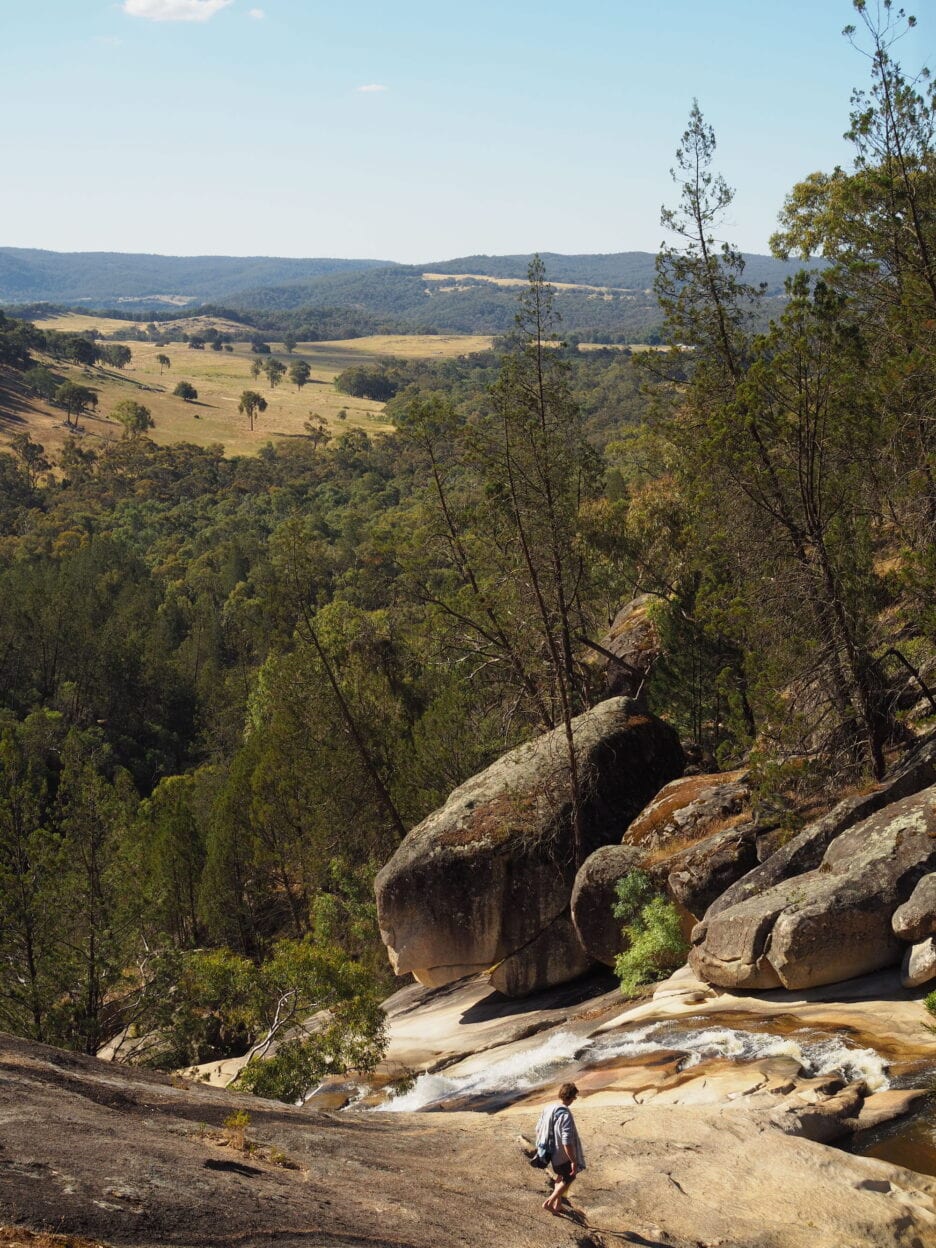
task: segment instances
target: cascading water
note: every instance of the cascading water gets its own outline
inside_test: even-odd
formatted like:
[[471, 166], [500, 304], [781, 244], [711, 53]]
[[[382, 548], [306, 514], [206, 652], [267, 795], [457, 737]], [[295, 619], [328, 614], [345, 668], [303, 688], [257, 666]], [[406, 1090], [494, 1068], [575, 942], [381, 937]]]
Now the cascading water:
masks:
[[461, 1075], [427, 1074], [418, 1077], [411, 1088], [376, 1107], [383, 1112], [412, 1112], [439, 1106], [448, 1101], [513, 1095], [544, 1085], [573, 1063], [583, 1068], [645, 1056], [665, 1050], [683, 1053], [682, 1070], [710, 1060], [726, 1059], [742, 1063], [784, 1056], [797, 1062], [806, 1078], [837, 1074], [849, 1081], [863, 1079], [874, 1092], [889, 1087], [885, 1060], [872, 1049], [852, 1047], [841, 1039], [808, 1029], [787, 1035], [711, 1026], [693, 1026], [667, 1021], [589, 1039], [567, 1031], [558, 1031], [539, 1044]]

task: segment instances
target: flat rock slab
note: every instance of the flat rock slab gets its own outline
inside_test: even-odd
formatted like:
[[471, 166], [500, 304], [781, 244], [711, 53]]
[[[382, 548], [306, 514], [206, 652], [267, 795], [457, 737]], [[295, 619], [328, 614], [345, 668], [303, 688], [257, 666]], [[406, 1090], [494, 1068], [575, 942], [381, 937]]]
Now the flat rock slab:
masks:
[[[574, 1190], [579, 1219], [552, 1219], [542, 1212], [543, 1178], [525, 1164], [516, 1146], [517, 1127], [533, 1124], [510, 1114], [318, 1114], [207, 1089], [174, 1087], [166, 1079], [6, 1038], [0, 1050], [0, 1204], [10, 1222], [138, 1248], [216, 1248], [227, 1243], [249, 1248], [275, 1243], [286, 1248], [479, 1248], [559, 1248], [629, 1241], [665, 1248], [841, 1248], [845, 1245], [903, 1248], [931, 1243], [936, 1232], [936, 1181], [881, 1162], [842, 1153], [783, 1132], [766, 1116], [710, 1106], [589, 1108], [586, 1099], [575, 1109], [590, 1165]], [[235, 1108], [250, 1112], [249, 1138], [282, 1151], [300, 1170], [221, 1147], [212, 1136]]]

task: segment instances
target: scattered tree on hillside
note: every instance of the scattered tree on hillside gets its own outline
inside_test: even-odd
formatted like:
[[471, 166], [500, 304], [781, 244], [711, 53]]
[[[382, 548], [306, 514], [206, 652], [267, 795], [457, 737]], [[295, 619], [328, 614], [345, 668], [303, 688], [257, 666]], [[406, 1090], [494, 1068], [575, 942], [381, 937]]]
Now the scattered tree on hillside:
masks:
[[131, 363], [132, 357], [132, 350], [122, 343], [108, 343], [102, 349], [101, 354], [104, 362], [121, 370]]
[[298, 342], [297, 338], [291, 334], [285, 334], [283, 340], [284, 347], [287, 354], [292, 354]]
[[398, 389], [398, 384], [386, 365], [356, 365], [341, 372], [334, 380], [335, 387], [342, 393], [379, 402], [386, 402], [394, 396]]
[[28, 370], [23, 376], [24, 383], [38, 396], [48, 401], [53, 400], [57, 389], [63, 383], [47, 367], [37, 366]]
[[198, 395], [197, 389], [188, 381], [179, 381], [173, 391], [174, 396], [181, 398], [187, 402], [197, 401]]
[[304, 428], [309, 439], [315, 448], [325, 444], [331, 439], [327, 423], [319, 413], [310, 412], [311, 419], [307, 419], [304, 423]]
[[246, 390], [241, 394], [238, 410], [248, 418], [249, 429], [253, 432], [256, 413], [263, 413], [267, 408], [267, 401], [260, 393], [250, 390]]
[[133, 437], [141, 435], [154, 426], [154, 422], [148, 408], [135, 400], [125, 399], [116, 405], [110, 416], [124, 426], [126, 436]]
[[55, 402], [66, 410], [66, 423], [71, 425], [73, 417], [77, 425], [77, 419], [87, 408], [96, 408], [98, 403], [98, 396], [97, 391], [91, 388], [74, 382], [68, 381], [59, 386], [55, 393]]
[[251, 361], [249, 371], [251, 376], [254, 380], [258, 379], [263, 371], [264, 365], [263, 360], [258, 357]]
[[264, 372], [269, 382], [271, 389], [275, 389], [286, 373], [286, 365], [281, 361], [275, 358], [269, 358], [264, 365]]
[[290, 365], [289, 374], [290, 379], [300, 392], [303, 386], [309, 382], [311, 375], [311, 368], [307, 361], [303, 360], [297, 360]]
[[171, 361], [169, 356], [163, 353], [159, 353], [156, 357], [156, 361], [160, 369], [160, 377], [162, 374], [164, 369], [171, 369]]
[[102, 352], [92, 341], [82, 337], [76, 337], [68, 341], [67, 348], [67, 355], [76, 363], [87, 366], [92, 366], [96, 364]]

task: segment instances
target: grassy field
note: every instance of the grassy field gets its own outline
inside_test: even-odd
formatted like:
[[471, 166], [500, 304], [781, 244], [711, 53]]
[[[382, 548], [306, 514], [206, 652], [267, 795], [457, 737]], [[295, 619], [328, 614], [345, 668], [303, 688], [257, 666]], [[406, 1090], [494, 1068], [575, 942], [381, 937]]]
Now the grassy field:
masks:
[[[337, 374], [351, 365], [372, 362], [387, 354], [409, 358], [448, 358], [488, 348], [492, 339], [482, 336], [378, 336], [341, 341], [299, 344], [290, 356], [280, 344], [271, 344], [273, 353], [287, 365], [298, 358], [309, 362], [312, 380], [300, 391], [285, 379], [273, 390], [264, 375], [252, 379], [249, 368], [256, 358], [247, 344], [236, 344], [233, 352], [193, 351], [183, 344], [160, 347], [150, 343], [128, 342], [134, 357], [125, 371], [50, 364], [55, 372], [99, 391], [97, 412], [81, 417], [83, 435], [93, 441], [122, 436], [122, 427], [107, 416], [122, 399], [135, 399], [149, 408], [156, 425], [150, 434], [157, 443], [191, 442], [201, 445], [221, 442], [228, 454], [253, 454], [269, 441], [304, 436], [304, 422], [312, 416], [322, 416], [333, 432], [356, 427], [375, 433], [391, 428], [383, 416], [383, 404], [340, 394], [332, 384]], [[0, 443], [27, 429], [54, 455], [68, 435], [63, 412], [14, 388], [0, 395]], [[269, 403], [266, 412], [258, 415], [252, 433], [238, 407], [241, 393], [248, 388], [260, 392]], [[181, 379], [190, 382], [198, 392], [197, 402], [186, 402], [171, 393]], [[161, 374], [156, 356], [168, 354], [172, 366]], [[73, 328], [64, 316], [49, 324], [56, 329]], [[99, 317], [95, 326], [107, 333]]]
[[[504, 288], [528, 287], [529, 278], [498, 277], [480, 274], [450, 274], [425, 271], [422, 275], [423, 280], [443, 284], [457, 284], [464, 281], [481, 282]], [[558, 290], [586, 291], [604, 295], [612, 291], [618, 293], [629, 293], [626, 288], [616, 287], [603, 287], [578, 283], [568, 283], [550, 280], [549, 285]]]

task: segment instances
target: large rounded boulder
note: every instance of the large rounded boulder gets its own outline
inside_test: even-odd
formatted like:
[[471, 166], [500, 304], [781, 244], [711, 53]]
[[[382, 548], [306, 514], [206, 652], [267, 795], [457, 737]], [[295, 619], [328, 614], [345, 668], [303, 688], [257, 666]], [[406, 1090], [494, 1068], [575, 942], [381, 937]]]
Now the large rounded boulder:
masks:
[[[563, 729], [557, 729], [512, 751], [455, 790], [444, 805], [411, 831], [376, 879], [376, 896], [381, 934], [396, 973], [410, 972], [424, 985], [439, 986], [469, 975], [493, 970], [492, 982], [502, 991], [517, 996], [570, 979], [590, 964], [567, 918], [575, 868], [568, 755]], [[608, 843], [620, 841], [623, 830], [663, 785], [681, 772], [684, 758], [675, 731], [625, 698], [610, 698], [572, 721], [582, 797], [580, 820], [583, 856]]]

